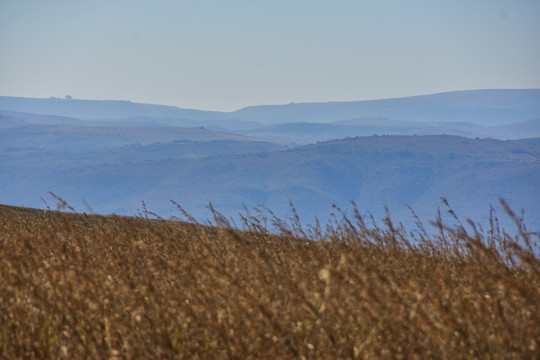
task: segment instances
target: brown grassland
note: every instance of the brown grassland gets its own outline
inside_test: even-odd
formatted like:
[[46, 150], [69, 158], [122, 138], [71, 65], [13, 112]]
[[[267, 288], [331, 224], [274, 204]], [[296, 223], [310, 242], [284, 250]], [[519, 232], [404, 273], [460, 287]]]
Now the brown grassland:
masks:
[[282, 231], [278, 234], [267, 232], [260, 218], [244, 216], [246, 232], [223, 226], [224, 220], [216, 214], [217, 226], [154, 219], [88, 215], [0, 206], [0, 359], [35, 358], [122, 358], [281, 359], [294, 358], [317, 359], [441, 358], [450, 359], [540, 359], [540, 270], [538, 234], [528, 234], [520, 226], [514, 237], [497, 230], [495, 225], [484, 234], [465, 232], [459, 225], [450, 230], [439, 222], [439, 235], [427, 235], [421, 225], [414, 233], [392, 224], [388, 218], [384, 227], [370, 226], [358, 215], [305, 230], [293, 219], [288, 225], [269, 217]]

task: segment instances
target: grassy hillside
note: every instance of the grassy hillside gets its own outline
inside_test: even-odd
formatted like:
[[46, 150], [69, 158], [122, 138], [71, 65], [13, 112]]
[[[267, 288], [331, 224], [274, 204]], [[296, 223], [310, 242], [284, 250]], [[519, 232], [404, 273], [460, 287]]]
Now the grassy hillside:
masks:
[[[275, 219], [245, 218], [245, 225], [253, 232], [242, 232], [228, 228], [137, 218], [91, 216], [0, 206], [0, 358], [172, 358], [242, 359], [287, 358], [448, 358], [538, 358], [540, 354], [540, 261], [534, 254], [538, 254], [538, 235], [520, 233], [515, 238], [492, 228], [487, 238], [441, 227], [440, 236], [426, 238], [419, 227], [415, 237], [393, 226], [387, 218], [387, 228], [368, 228], [360, 216], [335, 223], [324, 231], [314, 228], [304, 231], [298, 223], [287, 225]], [[269, 235], [261, 225], [265, 221], [278, 223], [282, 235]]]

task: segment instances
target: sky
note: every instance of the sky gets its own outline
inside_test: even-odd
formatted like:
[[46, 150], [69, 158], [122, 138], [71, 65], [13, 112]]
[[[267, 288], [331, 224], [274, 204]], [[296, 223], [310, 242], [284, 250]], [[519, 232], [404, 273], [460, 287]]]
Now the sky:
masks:
[[540, 88], [540, 1], [536, 0], [327, 0], [46, 0], [0, 0], [0, 95], [28, 97], [62, 97], [69, 95], [77, 99], [114, 99], [208, 110], [232, 111], [250, 105], [324, 101], [351, 101], [420, 95], [447, 91], [498, 88]]

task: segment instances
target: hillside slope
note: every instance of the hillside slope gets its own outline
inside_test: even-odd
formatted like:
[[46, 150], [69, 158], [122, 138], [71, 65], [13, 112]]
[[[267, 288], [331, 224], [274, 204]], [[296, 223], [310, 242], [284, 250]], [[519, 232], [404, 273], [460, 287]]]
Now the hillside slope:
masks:
[[272, 141], [292, 142], [298, 144], [306, 144], [348, 137], [380, 135], [454, 135], [472, 138], [495, 138], [505, 140], [514, 140], [523, 138], [540, 136], [540, 118], [501, 126], [483, 126], [459, 122], [431, 122], [391, 120], [384, 118], [369, 118], [365, 119], [355, 119], [330, 123], [311, 123], [305, 122], [271, 125], [245, 130], [240, 133]]
[[540, 89], [528, 90], [480, 90], [449, 92], [436, 94], [390, 99], [348, 102], [306, 103], [300, 103], [281, 105], [251, 106], [234, 112], [229, 115], [239, 119], [256, 121], [269, 124], [304, 122], [329, 122], [361, 118], [382, 117], [399, 120], [420, 121], [451, 122], [467, 122], [479, 125], [505, 125], [517, 122], [538, 118], [540, 113]]
[[128, 101], [113, 101], [50, 99], [21, 98], [0, 96], [0, 110], [71, 117], [85, 120], [92, 119], [120, 119], [138, 117], [187, 119], [192, 120], [241, 120], [266, 124], [274, 124], [304, 122], [330, 122], [352, 119], [382, 117], [399, 120], [443, 122], [467, 122], [478, 125], [492, 126], [503, 125], [540, 118], [540, 89], [501, 89], [499, 90], [482, 90], [460, 91], [400, 98], [347, 102], [305, 103], [282, 105], [270, 105], [252, 106], [228, 113], [186, 109], [170, 106], [133, 103]]
[[191, 224], [120, 217], [89, 216], [0, 206], [0, 357], [4, 359], [37, 358], [199, 358], [203, 359], [240, 358], [274, 359], [323, 358], [327, 359], [372, 358], [539, 358], [540, 261], [528, 247], [535, 238], [517, 237], [495, 233], [489, 238], [449, 232], [434, 238], [418, 237], [415, 241], [405, 232], [367, 228], [360, 224], [331, 228], [327, 234], [316, 232], [312, 235], [325, 240], [292, 237], [287, 229], [279, 236], [266, 234], [263, 228], [251, 233]]
[[214, 141], [259, 142], [269, 143], [270, 142], [243, 135], [214, 131], [198, 128], [187, 128], [175, 126], [153, 127], [122, 126], [118, 127], [106, 126], [81, 126], [59, 125], [28, 125], [28, 126], [3, 129], [0, 135], [0, 150], [7, 148], [49, 150], [75, 152], [81, 152], [106, 148], [115, 148], [130, 145], [144, 145], [160, 143], [168, 143], [174, 141], [197, 141], [201, 142]]
[[134, 103], [129, 101], [115, 100], [87, 100], [52, 98], [29, 98], [0, 96], [0, 110], [28, 113], [48, 115], [56, 115], [81, 119], [83, 120], [96, 119], [119, 119], [142, 116], [155, 117], [197, 119], [213, 119], [222, 117], [223, 113], [207, 111], [187, 109], [182, 109], [174, 106]]
[[[348, 210], [353, 199], [362, 213], [369, 211], [378, 219], [383, 218], [385, 204], [397, 220], [409, 223], [414, 220], [405, 204], [409, 205], [425, 220], [434, 218], [441, 203], [440, 198], [445, 196], [459, 216], [470, 217], [476, 221], [487, 221], [490, 205], [497, 206], [499, 197], [504, 197], [516, 210], [524, 209], [527, 224], [534, 229], [539, 228], [540, 168], [540, 149], [537, 145], [486, 139], [474, 140], [453, 136], [385, 136], [336, 140], [285, 151], [272, 151], [262, 148], [256, 153], [208, 155], [190, 159], [173, 155], [172, 149], [180, 149], [181, 143], [137, 147], [136, 157], [129, 156], [130, 151], [101, 151], [97, 157], [81, 154], [61, 154], [62, 161], [58, 162], [59, 154], [3, 152], [2, 156], [3, 170], [0, 174], [0, 201], [7, 204], [43, 207], [42, 197], [48, 199], [48, 190], [65, 198], [80, 211], [86, 209], [83, 198], [99, 213], [136, 214], [143, 199], [152, 211], [166, 217], [176, 210], [168, 200], [176, 200], [201, 221], [210, 216], [207, 206], [210, 201], [227, 216], [234, 216], [243, 211], [243, 203], [250, 209], [259, 205], [268, 207], [281, 217], [290, 214], [289, 201], [293, 202], [304, 222], [312, 222], [315, 216], [323, 220], [328, 218], [334, 204]], [[145, 149], [151, 150], [151, 155], [143, 155]]]

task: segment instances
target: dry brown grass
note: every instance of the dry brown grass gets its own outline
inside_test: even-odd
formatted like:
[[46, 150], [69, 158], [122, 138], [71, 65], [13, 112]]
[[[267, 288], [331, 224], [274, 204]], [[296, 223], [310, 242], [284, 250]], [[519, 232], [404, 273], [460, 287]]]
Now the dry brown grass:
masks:
[[337, 223], [323, 231], [316, 229], [304, 232], [298, 224], [283, 225], [281, 236], [267, 234], [255, 219], [246, 216], [245, 221], [255, 232], [242, 232], [226, 228], [176, 222], [135, 218], [90, 216], [0, 206], [0, 358], [233, 358], [237, 359], [290, 358], [322, 359], [353, 358], [367, 359], [392, 358], [500, 359], [540, 358], [540, 264], [532, 235], [521, 232], [516, 238], [494, 231], [485, 237], [441, 229], [442, 235], [429, 237], [419, 230], [415, 238], [388, 222], [384, 229], [367, 227], [359, 217]]

